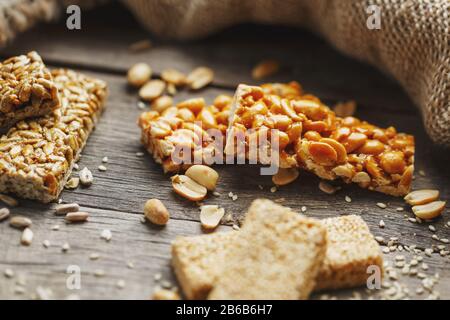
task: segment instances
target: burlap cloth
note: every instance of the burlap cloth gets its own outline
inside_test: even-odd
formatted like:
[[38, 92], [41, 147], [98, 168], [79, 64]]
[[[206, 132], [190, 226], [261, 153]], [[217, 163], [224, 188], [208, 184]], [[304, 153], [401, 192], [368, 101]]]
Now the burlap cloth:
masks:
[[[180, 39], [190, 39], [200, 37], [238, 23], [247, 22], [266, 23], [306, 27], [321, 35], [339, 49], [349, 55], [371, 63], [396, 78], [421, 109], [426, 129], [433, 141], [441, 145], [450, 147], [450, 103], [449, 99], [450, 65], [450, 11], [450, 1], [445, 0], [241, 0], [122, 0], [144, 26], [158, 35]], [[95, 4], [100, 0], [80, 0], [76, 1], [62, 0], [0, 0], [0, 43], [10, 39], [17, 32], [24, 30], [38, 21], [49, 19], [57, 15], [57, 7], [68, 3]], [[367, 20], [370, 15], [366, 10], [371, 5], [378, 5], [381, 10], [381, 30], [372, 30], [367, 27]]]

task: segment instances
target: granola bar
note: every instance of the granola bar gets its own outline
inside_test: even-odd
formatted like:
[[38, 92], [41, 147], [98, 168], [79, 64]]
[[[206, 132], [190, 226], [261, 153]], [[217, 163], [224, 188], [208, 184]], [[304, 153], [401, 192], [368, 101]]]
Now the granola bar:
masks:
[[50, 72], [45, 66], [40, 56], [35, 52], [31, 52], [26, 55], [23, 55], [10, 58], [0, 63], [0, 131], [4, 132], [17, 122], [26, 118], [42, 116], [50, 113], [60, 106], [60, 102], [57, 89]]
[[0, 193], [13, 193], [24, 198], [35, 199], [45, 203], [55, 200], [63, 188], [72, 170], [73, 165], [77, 159], [97, 121], [102, 111], [107, 92], [106, 84], [102, 81], [88, 77], [70, 70], [61, 70], [52, 70], [52, 75], [61, 99], [61, 107], [55, 110], [52, 114], [41, 117], [19, 121], [5, 134], [0, 139]]
[[[302, 95], [289, 99], [272, 94], [262, 87], [240, 85], [237, 90], [232, 111], [233, 116], [230, 123], [230, 132], [243, 132], [247, 143], [252, 135], [269, 134], [273, 142], [277, 136], [279, 152], [279, 164], [281, 168], [300, 167], [312, 172], [324, 179], [331, 180], [342, 178], [346, 183], [354, 182], [365, 188], [397, 196], [405, 195], [409, 192], [412, 180], [414, 156], [414, 136], [398, 133], [394, 127], [383, 129], [353, 117], [340, 118], [316, 97], [309, 95]], [[235, 152], [228, 142], [224, 152], [228, 154]]]
[[[346, 216], [321, 220], [327, 231], [327, 248], [325, 257], [316, 279], [315, 291], [356, 287], [365, 285], [370, 274], [367, 273], [369, 266], [377, 266], [381, 271], [384, 265], [380, 248], [370, 231], [366, 223], [357, 215]], [[172, 265], [185, 295], [189, 299], [205, 299], [214, 286], [217, 278], [221, 274], [226, 252], [232, 247], [238, 232], [230, 231], [198, 236], [178, 237], [172, 244]]]

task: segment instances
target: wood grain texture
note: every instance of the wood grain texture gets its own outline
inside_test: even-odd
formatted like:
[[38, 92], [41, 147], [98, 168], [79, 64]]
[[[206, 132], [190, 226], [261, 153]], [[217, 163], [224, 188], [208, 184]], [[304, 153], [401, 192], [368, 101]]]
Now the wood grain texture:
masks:
[[[158, 73], [166, 67], [176, 67], [185, 72], [200, 64], [215, 68], [216, 78], [213, 85], [199, 92], [182, 91], [175, 96], [176, 101], [202, 95], [209, 103], [220, 93], [232, 94], [238, 82], [254, 83], [249, 77], [252, 66], [262, 58], [273, 57], [282, 61], [285, 66], [282, 72], [270, 80], [277, 81], [299, 80], [308, 91], [318, 94], [331, 104], [341, 100], [355, 99], [359, 104], [357, 116], [381, 126], [391, 125], [416, 136], [416, 171], [423, 170], [426, 176], [416, 174], [414, 188], [438, 188], [442, 199], [449, 199], [450, 172], [447, 168], [450, 156], [448, 151], [435, 148], [425, 134], [419, 114], [398, 86], [375, 70], [342, 56], [313, 36], [294, 30], [263, 28], [261, 33], [251, 26], [232, 30], [211, 38], [191, 44], [160, 43], [155, 39], [155, 49], [139, 54], [131, 54], [127, 49], [128, 44], [148, 36], [122, 13], [118, 17], [122, 23], [113, 23], [114, 19], [102, 23], [94, 21], [92, 14], [87, 13], [83, 32], [66, 32], [61, 24], [41, 27], [21, 37], [9, 47], [0, 52], [1, 57], [37, 49], [49, 65], [72, 67], [107, 81], [111, 92], [104, 115], [90, 138], [79, 163], [80, 169], [87, 165], [94, 173], [95, 181], [91, 187], [62, 192], [63, 202], [77, 202], [92, 215], [88, 223], [65, 225], [63, 218], [53, 215], [54, 204], [45, 205], [23, 200], [18, 208], [11, 208], [12, 213], [26, 215], [33, 220], [34, 242], [29, 248], [19, 245], [20, 232], [8, 226], [6, 222], [0, 223], [0, 298], [30, 298], [38, 286], [52, 288], [54, 298], [64, 298], [73, 293], [87, 299], [147, 299], [155, 286], [154, 274], [162, 273], [163, 278], [175, 283], [170, 266], [170, 242], [178, 235], [201, 234], [198, 207], [174, 194], [169, 179], [147, 154], [139, 158], [135, 152], [143, 152], [136, 120], [141, 111], [137, 107], [137, 93], [126, 86], [125, 71], [134, 61], [148, 61]], [[259, 175], [258, 166], [215, 166], [220, 174], [219, 197], [210, 196], [204, 203], [221, 205], [238, 220], [242, 218], [252, 200], [261, 197], [276, 200], [298, 211], [306, 205], [308, 216], [323, 218], [346, 214], [360, 214], [369, 225], [372, 232], [386, 238], [398, 236], [402, 245], [416, 244], [420, 248], [429, 248], [440, 243], [433, 239], [427, 223], [419, 224], [406, 221], [413, 215], [402, 199], [371, 192], [346, 184], [336, 195], [326, 195], [318, 189], [319, 179], [303, 171], [297, 181], [273, 193], [271, 178]], [[158, 228], [140, 222], [144, 201], [154, 197], [161, 199], [170, 211], [171, 219], [166, 228]], [[443, 298], [450, 298], [450, 259], [434, 254], [423, 259], [430, 267], [426, 275], [440, 274], [441, 280], [436, 288]], [[82, 289], [74, 292], [66, 288], [67, 270], [68, 265], [79, 265], [82, 273]], [[433, 223], [439, 237], [450, 238], [449, 217], [447, 208], [445, 214]], [[20, 273], [27, 277], [26, 294], [14, 293], [17, 277]], [[404, 277], [400, 280], [413, 292], [420, 282], [416, 277]], [[108, 243], [99, 238], [102, 229], [111, 229], [114, 238]], [[106, 173], [96, 170], [105, 155], [109, 158]], [[14, 269], [16, 277], [9, 280], [1, 274], [7, 268]], [[91, 252], [98, 252], [102, 257], [95, 262], [88, 259]], [[72, 248], [66, 253], [62, 253], [61, 246], [66, 240]], [[122, 278], [126, 283], [125, 289], [117, 289], [116, 282]], [[238, 195], [238, 201], [233, 201], [226, 195], [231, 191]], [[95, 277], [94, 272], [100, 269], [105, 271], [105, 277]], [[389, 208], [383, 209], [376, 206], [377, 201], [387, 203]], [[341, 297], [350, 297], [351, 291], [334, 293]], [[44, 248], [41, 242], [47, 238], [51, 243], [50, 248]], [[54, 223], [61, 226], [60, 231], [50, 231]], [[386, 228], [378, 228], [380, 218], [386, 222]], [[396, 253], [386, 255], [385, 260], [392, 261]], [[352, 198], [351, 204], [344, 200], [346, 194]], [[396, 212], [396, 207], [405, 207], [405, 212]], [[135, 266], [133, 270], [126, 266], [131, 260]], [[117, 14], [117, 8], [112, 6], [111, 15]]]

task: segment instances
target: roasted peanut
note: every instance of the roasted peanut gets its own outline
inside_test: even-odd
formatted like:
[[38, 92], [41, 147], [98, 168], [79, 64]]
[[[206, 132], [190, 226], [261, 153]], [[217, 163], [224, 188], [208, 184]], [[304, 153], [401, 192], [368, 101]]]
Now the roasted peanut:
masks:
[[326, 166], [335, 164], [337, 162], [337, 158], [338, 156], [336, 150], [328, 144], [327, 143], [319, 142], [310, 142], [308, 150], [311, 157], [317, 164]]
[[173, 98], [169, 96], [165, 95], [162, 96], [157, 98], [156, 98], [151, 105], [151, 109], [160, 113], [167, 109], [173, 105]]
[[151, 101], [161, 96], [166, 86], [165, 82], [161, 80], [152, 80], [143, 85], [139, 91], [139, 95], [142, 100], [147, 101]]
[[439, 216], [445, 208], [446, 202], [442, 201], [436, 201], [422, 205], [413, 206], [412, 209], [415, 215], [420, 218], [423, 219], [427, 220], [435, 218]]
[[201, 206], [200, 220], [202, 227], [209, 230], [214, 229], [220, 224], [220, 222], [224, 215], [225, 211], [223, 208], [219, 208], [219, 206], [215, 205], [203, 205], [205, 206]]
[[192, 179], [187, 176], [183, 175], [176, 175], [171, 178], [173, 187], [175, 192], [189, 200], [194, 201], [198, 201], [202, 200], [206, 197], [207, 193], [207, 188], [199, 184]]
[[130, 68], [128, 72], [127, 78], [129, 84], [135, 87], [140, 87], [144, 85], [150, 79], [152, 74], [152, 70], [150, 66], [148, 64], [144, 63], [137, 63]]
[[404, 199], [408, 204], [413, 205], [423, 205], [431, 202], [437, 200], [439, 196], [439, 190], [423, 189], [423, 190], [419, 190], [413, 191], [408, 194], [404, 197]]
[[281, 186], [286, 185], [291, 183], [297, 179], [299, 175], [299, 170], [296, 168], [280, 168], [278, 172], [278, 173], [273, 176], [272, 175], [272, 180], [275, 185]]
[[206, 105], [204, 98], [193, 98], [181, 102], [177, 104], [177, 107], [180, 108], [187, 108], [193, 112], [194, 114], [198, 114]]
[[348, 137], [345, 141], [344, 146], [348, 154], [349, 153], [350, 153], [364, 145], [367, 140], [367, 136], [361, 133], [353, 132]]
[[212, 192], [216, 187], [219, 176], [217, 172], [213, 169], [207, 166], [203, 165], [193, 165], [186, 171], [185, 175], [206, 188]]
[[391, 151], [387, 152], [384, 152], [384, 153], [380, 155], [380, 162], [382, 169], [391, 174], [396, 174], [403, 173], [405, 169], [406, 165], [403, 152], [398, 151]]
[[364, 154], [377, 155], [383, 152], [385, 148], [384, 144], [377, 140], [367, 140], [362, 147], [361, 147], [356, 151]]
[[145, 217], [151, 222], [158, 225], [166, 225], [169, 220], [170, 216], [170, 215], [167, 209], [162, 202], [158, 199], [150, 199], [145, 203], [144, 210]]

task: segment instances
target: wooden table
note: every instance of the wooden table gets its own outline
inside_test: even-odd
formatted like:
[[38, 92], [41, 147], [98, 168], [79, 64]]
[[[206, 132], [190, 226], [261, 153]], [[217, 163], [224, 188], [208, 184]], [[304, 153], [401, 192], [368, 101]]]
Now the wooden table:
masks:
[[[90, 221], [83, 224], [65, 224], [63, 218], [54, 215], [54, 204], [47, 205], [22, 200], [19, 207], [11, 209], [12, 213], [25, 215], [33, 220], [34, 242], [29, 248], [19, 245], [20, 232], [4, 223], [0, 223], [0, 272], [11, 268], [16, 275], [11, 279], [0, 275], [0, 298], [29, 298], [50, 288], [52, 298], [79, 297], [89, 299], [147, 299], [159, 282], [154, 276], [161, 273], [163, 280], [177, 284], [170, 266], [170, 243], [176, 236], [201, 234], [198, 207], [174, 194], [169, 178], [148, 154], [137, 156], [137, 152], [143, 152], [136, 120], [141, 111], [137, 106], [137, 93], [127, 87], [125, 73], [134, 62], [146, 61], [153, 67], [156, 77], [164, 68], [173, 67], [187, 73], [195, 67], [205, 65], [214, 69], [216, 73], [214, 84], [199, 92], [180, 91], [175, 97], [176, 101], [203, 95], [209, 103], [219, 93], [232, 94], [238, 83], [255, 83], [250, 76], [251, 68], [262, 59], [273, 58], [282, 62], [283, 70], [266, 81], [300, 81], [306, 90], [319, 96], [331, 105], [339, 101], [354, 99], [358, 102], [357, 116], [384, 127], [391, 125], [416, 136], [416, 177], [413, 188], [438, 188], [442, 199], [449, 199], [449, 152], [434, 147], [425, 133], [419, 112], [397, 84], [373, 68], [343, 56], [320, 39], [304, 31], [281, 28], [240, 26], [201, 41], [186, 43], [174, 43], [153, 39], [153, 49], [139, 53], [132, 53], [127, 49], [131, 43], [149, 37], [119, 5], [83, 14], [83, 31], [68, 31], [63, 21], [50, 25], [41, 26], [23, 35], [0, 53], [3, 58], [36, 49], [49, 66], [73, 68], [107, 81], [111, 90], [106, 111], [90, 139], [79, 162], [80, 167], [88, 166], [94, 173], [95, 181], [92, 187], [62, 192], [63, 203], [76, 202], [91, 214]], [[347, 184], [336, 195], [326, 195], [318, 189], [319, 179], [304, 172], [296, 182], [272, 193], [270, 177], [260, 175], [257, 166], [229, 166], [216, 167], [220, 174], [219, 197], [210, 197], [204, 203], [221, 205], [237, 219], [241, 218], [252, 200], [261, 197], [277, 200], [297, 210], [306, 205], [308, 216], [322, 218], [348, 214], [359, 214], [368, 223], [373, 233], [385, 238], [398, 237], [401, 245], [415, 245], [421, 249], [444, 244], [431, 238], [434, 234], [441, 238], [450, 238], [448, 209], [442, 217], [431, 223], [412, 223], [406, 218], [414, 216], [402, 199], [363, 190]], [[429, 276], [439, 273], [440, 279], [435, 288], [442, 298], [450, 298], [450, 258], [434, 253], [430, 256], [422, 255], [430, 270], [418, 270]], [[161, 199], [171, 212], [171, 221], [163, 228], [141, 223], [143, 207], [146, 200], [154, 197]], [[74, 265], [81, 269], [81, 290], [69, 290], [66, 286], [67, 268]], [[414, 276], [402, 276], [398, 268], [399, 282], [408, 288], [413, 298], [426, 298], [429, 294], [414, 295], [421, 280]], [[327, 293], [331, 296], [347, 298], [366, 290], [360, 289]], [[412, 255], [404, 251], [385, 254], [385, 260], [392, 263], [396, 255], [405, 255], [408, 262]], [[103, 229], [111, 229], [113, 237], [110, 242], [100, 239]], [[96, 170], [106, 155], [109, 159], [106, 173]], [[17, 292], [17, 282], [24, 280], [25, 293]], [[70, 244], [70, 250], [64, 254], [60, 247], [66, 242]], [[230, 191], [239, 196], [235, 202], [227, 196]], [[89, 258], [90, 253], [98, 253], [100, 258], [94, 261]], [[389, 206], [384, 210], [375, 205], [382, 201]], [[41, 243], [48, 239], [52, 245], [46, 249]], [[125, 288], [118, 288], [118, 280], [125, 280]], [[352, 198], [351, 204], [344, 200], [346, 194]], [[438, 230], [434, 233], [428, 230], [431, 224]], [[381, 219], [385, 221], [385, 228], [378, 227]], [[54, 225], [60, 225], [59, 231], [51, 231]], [[405, 207], [404, 213], [396, 211], [397, 207]], [[97, 18], [103, 14], [102, 22]]]

